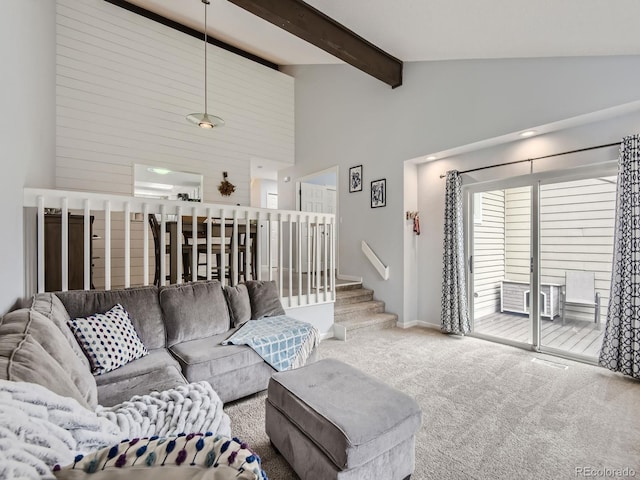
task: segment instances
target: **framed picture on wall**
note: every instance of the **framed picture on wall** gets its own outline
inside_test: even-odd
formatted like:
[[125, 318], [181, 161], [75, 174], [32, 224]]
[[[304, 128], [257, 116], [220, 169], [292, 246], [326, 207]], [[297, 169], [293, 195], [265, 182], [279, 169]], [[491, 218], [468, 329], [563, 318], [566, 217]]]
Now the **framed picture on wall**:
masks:
[[379, 179], [371, 182], [371, 208], [383, 207], [386, 206], [386, 179]]
[[362, 191], [362, 165], [358, 165], [350, 168], [349, 171], [349, 191], [350, 193]]

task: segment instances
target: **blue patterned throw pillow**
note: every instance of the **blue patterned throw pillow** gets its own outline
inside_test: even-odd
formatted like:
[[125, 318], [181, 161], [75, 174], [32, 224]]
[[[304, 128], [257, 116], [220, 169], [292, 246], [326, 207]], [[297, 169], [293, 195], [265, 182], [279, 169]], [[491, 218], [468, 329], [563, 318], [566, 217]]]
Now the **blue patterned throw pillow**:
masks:
[[134, 360], [147, 355], [148, 351], [140, 339], [134, 328], [129, 315], [122, 305], [117, 304], [107, 312], [95, 314], [84, 318], [76, 318], [68, 321], [69, 326], [89, 360], [94, 375], [100, 375], [116, 369]]
[[[57, 465], [52, 469], [57, 480], [77, 480], [83, 478], [90, 480], [93, 475], [100, 478], [140, 478], [230, 480], [268, 480], [266, 473], [262, 470], [260, 458], [242, 440], [206, 433], [185, 433], [170, 437], [133, 438], [88, 454], [75, 456], [74, 463], [63, 467]], [[128, 476], [118, 475], [118, 471], [126, 471]]]

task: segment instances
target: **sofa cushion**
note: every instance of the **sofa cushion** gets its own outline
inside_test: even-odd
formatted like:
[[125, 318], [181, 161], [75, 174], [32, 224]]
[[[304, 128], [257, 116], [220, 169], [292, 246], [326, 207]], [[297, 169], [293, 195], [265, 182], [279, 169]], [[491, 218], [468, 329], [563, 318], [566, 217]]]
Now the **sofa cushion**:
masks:
[[61, 300], [71, 318], [87, 317], [98, 312], [106, 312], [117, 304], [121, 304], [129, 313], [133, 324], [141, 340], [147, 349], [163, 348], [166, 344], [164, 324], [162, 320], [162, 314], [158, 300], [158, 289], [154, 286], [116, 290], [102, 291], [93, 290], [89, 291], [80, 290], [61, 292], [56, 292], [56, 296]]
[[286, 315], [280, 300], [276, 282], [274, 281], [263, 281], [254, 280], [245, 282], [249, 294], [251, 309], [251, 319], [254, 320], [270, 316]]
[[220, 343], [232, 334], [233, 330], [226, 333], [181, 343], [169, 348], [172, 354], [177, 358], [188, 381], [193, 382], [212, 379], [210, 378], [251, 365], [265, 362], [255, 351], [248, 347], [232, 345], [224, 346]]
[[251, 319], [251, 306], [248, 291], [246, 285], [242, 284], [238, 284], [237, 286], [224, 286], [224, 293], [228, 305], [231, 321], [234, 327], [238, 327], [247, 321]]
[[0, 326], [0, 376], [7, 380], [29, 382], [39, 384], [60, 395], [71, 397], [83, 405], [93, 409], [97, 404], [97, 391], [95, 381], [89, 370], [78, 358], [69, 346], [66, 338], [47, 318], [32, 310], [20, 309], [5, 315], [2, 319]]
[[133, 361], [115, 370], [96, 377], [99, 404], [106, 406], [112, 406], [128, 400], [135, 395], [143, 395], [155, 391], [162, 391], [174, 388], [179, 385], [187, 383], [180, 370], [178, 362], [172, 357], [166, 349], [149, 350], [149, 354], [139, 359]]
[[93, 374], [100, 375], [116, 369], [134, 360], [147, 355], [148, 351], [140, 340], [132, 324], [129, 314], [121, 305], [117, 304], [107, 312], [94, 314], [84, 318], [75, 318], [67, 322], [90, 361]]
[[85, 366], [87, 370], [91, 369], [88, 359], [76, 340], [67, 323], [70, 319], [69, 315], [61, 301], [55, 294], [47, 292], [34, 295], [31, 305], [31, 310], [36, 311], [46, 317], [58, 327], [69, 343], [70, 346], [76, 355]]
[[159, 293], [160, 304], [163, 312], [167, 335], [167, 346], [170, 347], [179, 343], [218, 334], [228, 331], [230, 327], [230, 319], [227, 304], [219, 281], [206, 281], [173, 285], [160, 288]]

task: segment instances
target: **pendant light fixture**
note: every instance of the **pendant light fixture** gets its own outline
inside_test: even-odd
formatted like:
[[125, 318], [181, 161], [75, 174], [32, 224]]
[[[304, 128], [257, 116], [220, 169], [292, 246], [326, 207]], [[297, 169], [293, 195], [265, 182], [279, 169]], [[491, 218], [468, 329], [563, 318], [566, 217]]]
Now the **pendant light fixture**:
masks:
[[223, 126], [225, 123], [223, 119], [217, 116], [208, 114], [207, 111], [207, 47], [207, 7], [210, 3], [210, 0], [201, 0], [205, 7], [204, 20], [204, 28], [205, 60], [204, 64], [205, 68], [204, 81], [205, 86], [204, 97], [205, 101], [204, 104], [204, 113], [192, 113], [186, 116], [188, 121], [204, 129], [210, 129]]

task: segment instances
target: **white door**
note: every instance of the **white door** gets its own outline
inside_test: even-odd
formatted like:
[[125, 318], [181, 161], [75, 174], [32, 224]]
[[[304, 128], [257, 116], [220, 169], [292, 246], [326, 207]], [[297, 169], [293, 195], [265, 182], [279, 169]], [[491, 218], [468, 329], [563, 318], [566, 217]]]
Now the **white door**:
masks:
[[[301, 203], [301, 210], [308, 212], [329, 213], [331, 212], [326, 211], [327, 206], [324, 204], [326, 203], [325, 194], [327, 190], [326, 186], [305, 183], [301, 183], [300, 189]], [[335, 206], [335, 199], [334, 204]]]

